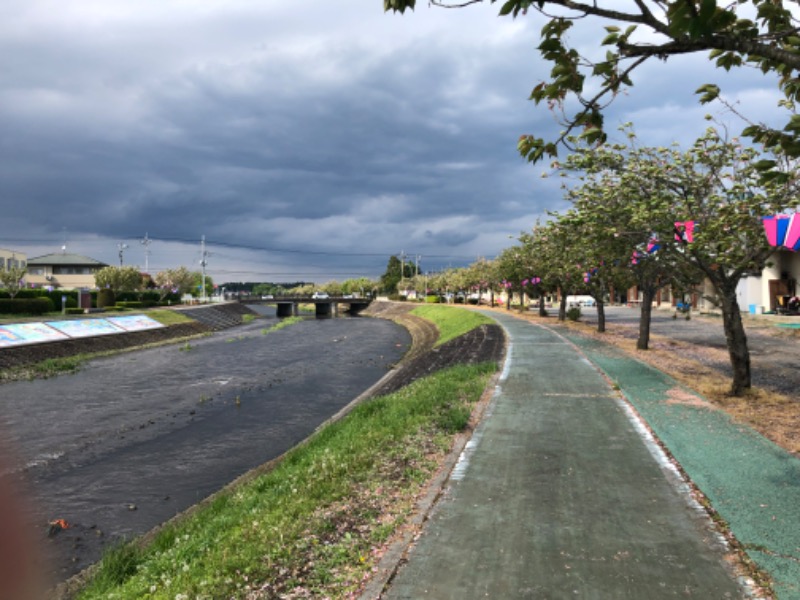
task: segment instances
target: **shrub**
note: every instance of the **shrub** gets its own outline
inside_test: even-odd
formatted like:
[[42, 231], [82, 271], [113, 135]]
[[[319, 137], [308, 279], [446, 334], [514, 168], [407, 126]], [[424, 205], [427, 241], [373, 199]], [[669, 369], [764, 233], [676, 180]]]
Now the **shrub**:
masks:
[[84, 309], [75, 307], [67, 307], [65, 311], [67, 315], [73, 315], [84, 314]]
[[115, 305], [115, 295], [113, 290], [109, 288], [103, 288], [98, 291], [97, 296], [97, 308], [103, 308], [113, 306]]
[[43, 297], [41, 298], [30, 298], [0, 299], [0, 313], [13, 314], [26, 314], [39, 315], [54, 311], [54, 304], [50, 298]]
[[570, 308], [566, 312], [566, 318], [571, 321], [579, 321], [582, 315], [580, 307], [575, 306]]
[[425, 297], [425, 302], [428, 303], [439, 303], [441, 300], [439, 296], [433, 295], [429, 295]]
[[144, 303], [139, 301], [121, 301], [123, 302], [118, 301], [114, 306], [118, 309], [123, 309], [127, 308], [132, 309], [140, 309], [144, 307]]

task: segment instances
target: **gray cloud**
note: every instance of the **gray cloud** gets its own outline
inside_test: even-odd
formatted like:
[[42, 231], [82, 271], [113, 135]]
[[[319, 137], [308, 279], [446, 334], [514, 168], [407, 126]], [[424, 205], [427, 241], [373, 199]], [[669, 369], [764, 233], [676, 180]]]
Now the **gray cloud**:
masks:
[[[153, 240], [151, 269], [198, 263], [200, 235], [206, 236], [214, 253], [208, 265], [216, 280], [307, 277], [343, 279], [347, 273], [380, 275], [390, 254], [403, 251], [430, 257], [424, 264], [432, 269], [497, 254], [519, 232], [562, 203], [560, 190], [515, 153], [516, 140], [522, 132], [554, 136], [559, 127], [547, 110], [526, 100], [532, 86], [547, 73], [534, 49], [541, 24], [534, 19], [497, 19], [494, 5], [453, 12], [423, 8], [403, 17], [382, 14], [379, 0], [293, 3], [251, 1], [150, 4], [105, 0], [81, 0], [51, 9], [40, 3], [11, 2], [0, 30], [0, 191], [5, 218], [0, 221], [0, 245], [38, 254], [55, 250], [67, 239], [72, 250], [115, 264], [118, 243], [127, 239], [129, 260], [145, 266], [139, 239], [147, 232]], [[696, 61], [647, 67], [629, 97], [620, 99], [609, 114], [609, 124], [636, 118], [637, 128], [660, 143], [696, 136], [705, 125], [690, 86], [715, 78], [716, 72]], [[772, 96], [743, 75], [733, 75], [730, 86], [751, 107]]]

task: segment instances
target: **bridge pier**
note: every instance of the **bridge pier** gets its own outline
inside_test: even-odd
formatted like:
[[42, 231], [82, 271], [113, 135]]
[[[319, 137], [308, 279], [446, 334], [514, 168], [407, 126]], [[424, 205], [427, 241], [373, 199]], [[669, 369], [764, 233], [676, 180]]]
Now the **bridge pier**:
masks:
[[317, 317], [324, 316], [330, 316], [332, 312], [332, 303], [324, 302], [326, 303], [316, 302], [315, 305], [315, 314]]
[[297, 304], [293, 302], [281, 302], [277, 303], [276, 312], [276, 317], [289, 317], [297, 315]]

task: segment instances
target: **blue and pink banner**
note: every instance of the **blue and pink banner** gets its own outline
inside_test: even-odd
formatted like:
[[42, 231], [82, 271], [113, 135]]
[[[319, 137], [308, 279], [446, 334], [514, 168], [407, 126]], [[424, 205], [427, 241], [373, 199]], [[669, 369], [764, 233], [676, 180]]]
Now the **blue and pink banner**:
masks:
[[796, 213], [789, 215], [784, 214], [766, 217], [762, 219], [765, 232], [768, 241], [771, 246], [777, 247], [781, 246], [790, 250], [795, 251], [800, 250], [800, 216]]

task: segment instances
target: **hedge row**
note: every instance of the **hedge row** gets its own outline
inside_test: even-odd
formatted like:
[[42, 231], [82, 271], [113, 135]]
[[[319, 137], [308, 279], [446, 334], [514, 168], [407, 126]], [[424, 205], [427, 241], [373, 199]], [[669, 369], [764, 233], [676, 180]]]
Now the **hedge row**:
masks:
[[[78, 304], [78, 292], [74, 290], [55, 290], [51, 291], [41, 288], [35, 289], [21, 289], [16, 295], [16, 299], [35, 298], [49, 298], [57, 311], [62, 309], [62, 297], [66, 296], [66, 308], [76, 308]], [[159, 292], [153, 291], [146, 292], [118, 292], [114, 294], [117, 304], [136, 303], [141, 303], [141, 307], [159, 306]], [[180, 296], [176, 294], [170, 294], [164, 299], [164, 303], [180, 304]], [[97, 307], [98, 290], [94, 290], [90, 292], [93, 307]], [[0, 299], [10, 298], [10, 294], [4, 290], [0, 290]]]
[[38, 298], [18, 298], [14, 299], [4, 298], [0, 298], [0, 313], [11, 314], [25, 314], [40, 315], [54, 311], [54, 305], [51, 299], [46, 297]]

